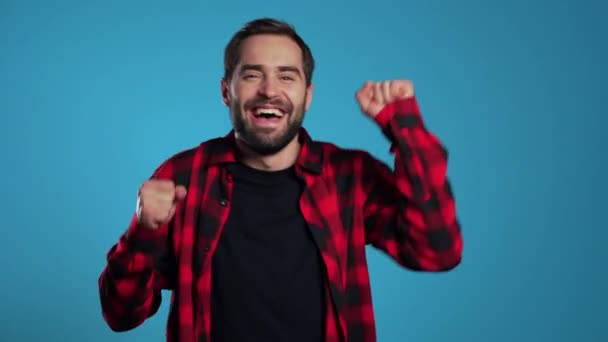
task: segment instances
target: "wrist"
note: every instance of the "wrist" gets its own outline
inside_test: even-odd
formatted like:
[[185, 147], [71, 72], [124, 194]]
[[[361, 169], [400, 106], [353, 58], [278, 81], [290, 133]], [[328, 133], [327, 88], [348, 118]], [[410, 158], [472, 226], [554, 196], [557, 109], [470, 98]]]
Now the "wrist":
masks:
[[416, 97], [412, 96], [388, 104], [384, 106], [378, 114], [374, 117], [374, 121], [383, 128], [388, 126], [393, 117], [397, 114], [412, 115], [419, 116], [420, 112]]
[[139, 215], [135, 214], [133, 217], [128, 229], [126, 235], [127, 240], [137, 243], [139, 241], [144, 241], [155, 240], [160, 238], [164, 235], [161, 227], [154, 229], [147, 227], [141, 223], [139, 219]]

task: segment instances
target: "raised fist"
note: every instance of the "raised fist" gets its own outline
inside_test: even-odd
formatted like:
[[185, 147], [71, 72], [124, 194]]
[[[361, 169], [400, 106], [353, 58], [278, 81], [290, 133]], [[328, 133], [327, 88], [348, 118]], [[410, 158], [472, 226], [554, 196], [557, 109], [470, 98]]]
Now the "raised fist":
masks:
[[414, 96], [414, 87], [412, 82], [407, 80], [393, 80], [389, 81], [375, 82], [367, 81], [356, 93], [356, 98], [362, 112], [373, 118], [380, 112], [385, 105], [399, 100]]
[[156, 229], [162, 225], [170, 221], [175, 213], [176, 204], [185, 198], [187, 191], [185, 187], [180, 185], [176, 186], [174, 182], [169, 180], [147, 180], [141, 187], [139, 191], [137, 203], [137, 217], [140, 224], [145, 227], [151, 229]]

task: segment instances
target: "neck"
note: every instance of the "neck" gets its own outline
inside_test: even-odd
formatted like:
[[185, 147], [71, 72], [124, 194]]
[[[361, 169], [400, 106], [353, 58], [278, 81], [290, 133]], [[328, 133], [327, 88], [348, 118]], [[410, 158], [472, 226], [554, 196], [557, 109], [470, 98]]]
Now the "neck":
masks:
[[297, 135], [290, 143], [277, 153], [270, 155], [260, 155], [253, 151], [238, 139], [236, 141], [239, 152], [240, 161], [251, 168], [264, 171], [278, 171], [286, 169], [292, 166], [296, 163], [300, 149], [300, 144]]

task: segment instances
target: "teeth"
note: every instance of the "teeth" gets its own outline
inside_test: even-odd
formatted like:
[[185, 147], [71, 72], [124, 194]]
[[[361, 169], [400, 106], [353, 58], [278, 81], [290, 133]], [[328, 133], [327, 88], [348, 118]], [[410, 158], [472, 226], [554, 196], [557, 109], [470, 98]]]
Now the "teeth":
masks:
[[265, 114], [269, 115], [270, 114], [278, 117], [282, 117], [283, 115], [283, 114], [280, 110], [276, 109], [264, 108], [260, 108], [255, 111], [255, 115], [258, 116]]

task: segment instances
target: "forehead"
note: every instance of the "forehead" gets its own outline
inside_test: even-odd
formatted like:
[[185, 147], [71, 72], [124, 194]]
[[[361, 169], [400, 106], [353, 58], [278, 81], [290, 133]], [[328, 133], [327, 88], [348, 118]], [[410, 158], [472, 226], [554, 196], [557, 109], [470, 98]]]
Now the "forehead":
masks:
[[271, 67], [285, 66], [287, 65], [302, 68], [303, 61], [302, 58], [302, 51], [296, 42], [284, 35], [275, 35], [266, 34], [262, 35], [256, 35], [249, 37], [243, 41], [240, 51], [240, 57], [239, 64], [253, 64]]

